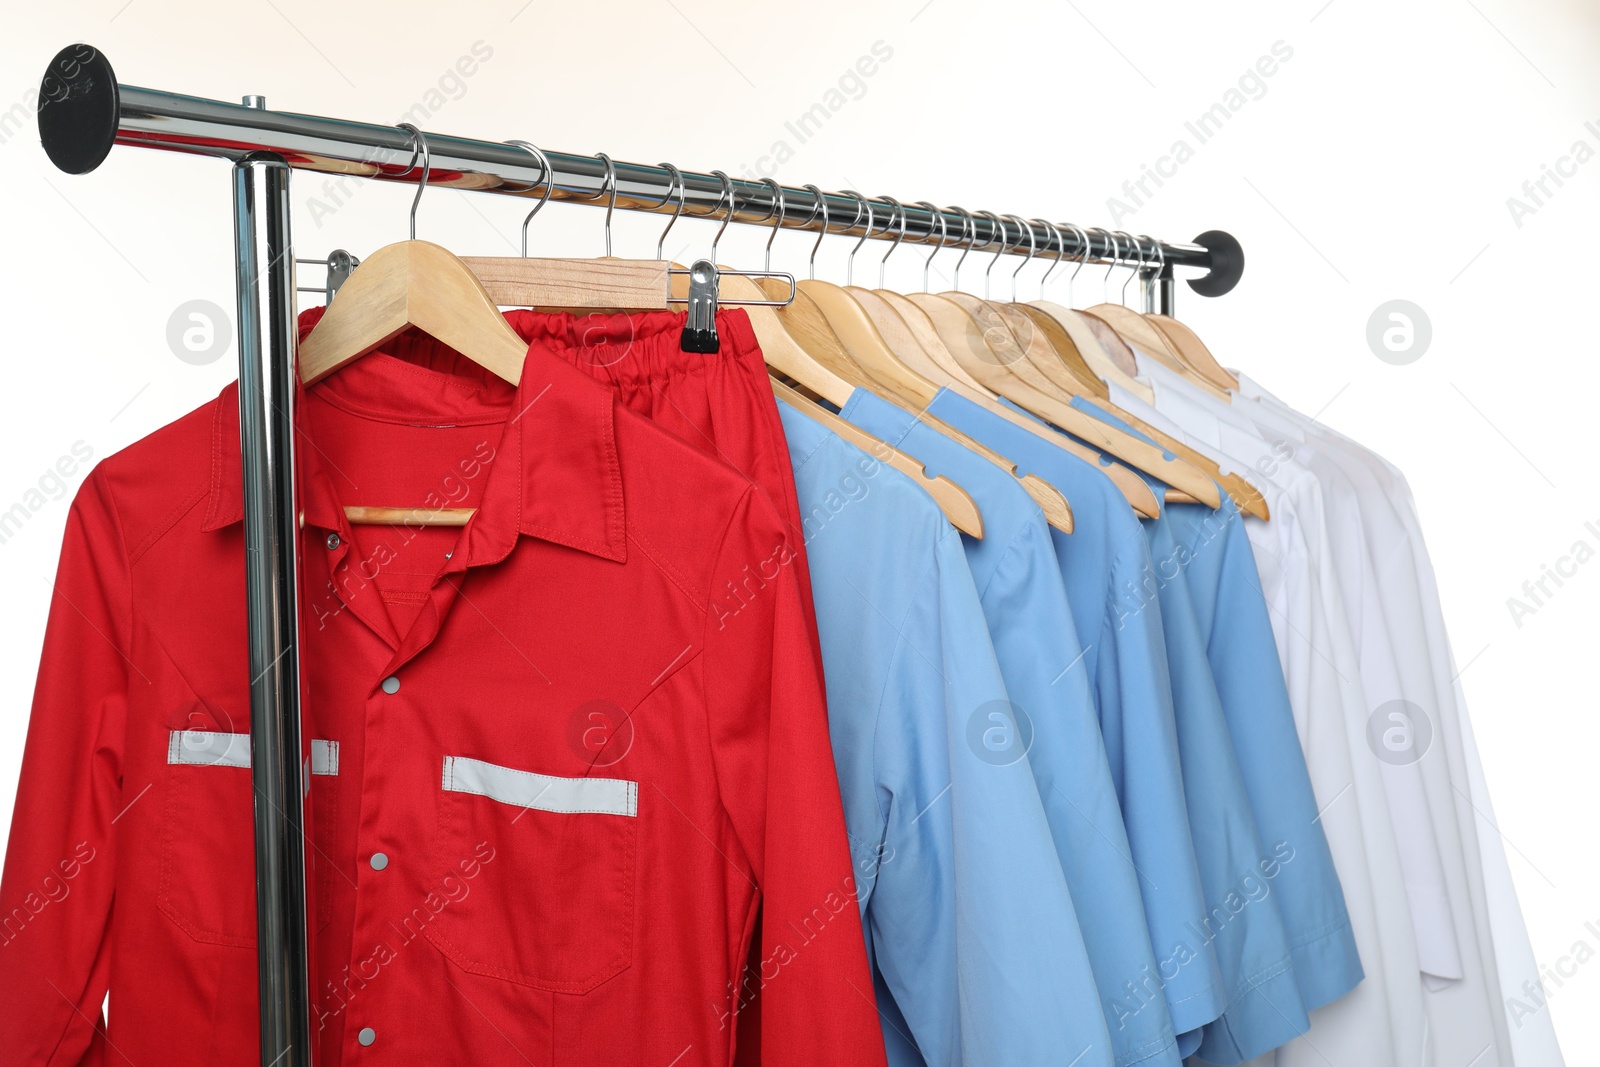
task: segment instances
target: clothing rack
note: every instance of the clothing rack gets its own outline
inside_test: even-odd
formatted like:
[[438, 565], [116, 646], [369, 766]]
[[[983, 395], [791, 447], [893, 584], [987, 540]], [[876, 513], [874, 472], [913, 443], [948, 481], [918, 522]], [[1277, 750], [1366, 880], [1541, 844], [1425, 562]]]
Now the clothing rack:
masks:
[[289, 200], [291, 171], [415, 184], [424, 178], [417, 151], [424, 140], [430, 161], [426, 181], [432, 185], [668, 214], [827, 233], [1135, 268], [1140, 276], [1146, 311], [1173, 312], [1176, 266], [1208, 271], [1187, 283], [1202, 296], [1221, 296], [1236, 286], [1245, 266], [1240, 244], [1224, 231], [1210, 231], [1184, 244], [1006, 216], [876, 198], [880, 212], [859, 196], [692, 172], [485, 141], [267, 109], [260, 95], [236, 104], [119, 84], [103, 53], [79, 43], [54, 56], [41, 83], [38, 121], [42, 144], [54, 165], [70, 174], [90, 173], [120, 144], [232, 160], [239, 364], [239, 397], [246, 562], [262, 1064], [310, 1067], [312, 1043], [306, 909], [305, 802], [298, 660], [298, 516], [294, 472], [296, 285]]

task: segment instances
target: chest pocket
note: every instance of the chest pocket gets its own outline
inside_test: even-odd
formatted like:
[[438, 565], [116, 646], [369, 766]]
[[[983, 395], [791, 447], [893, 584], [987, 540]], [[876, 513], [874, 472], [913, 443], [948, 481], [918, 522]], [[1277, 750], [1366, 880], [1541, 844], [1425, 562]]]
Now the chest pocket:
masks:
[[[197, 941], [242, 947], [256, 946], [255, 869], [250, 734], [188, 728], [169, 730], [158, 906], [172, 921]], [[337, 742], [312, 741], [312, 777], [338, 774]], [[317, 895], [322, 915], [332, 870], [325, 858], [317, 866]]]
[[555, 992], [584, 993], [622, 972], [631, 964], [635, 923], [635, 871], [638, 846], [638, 783], [617, 778], [552, 776], [449, 755], [443, 761], [438, 806], [436, 857], [443, 870], [474, 870], [474, 878], [445, 878], [437, 912], [427, 917], [426, 933], [435, 946], [464, 970]]

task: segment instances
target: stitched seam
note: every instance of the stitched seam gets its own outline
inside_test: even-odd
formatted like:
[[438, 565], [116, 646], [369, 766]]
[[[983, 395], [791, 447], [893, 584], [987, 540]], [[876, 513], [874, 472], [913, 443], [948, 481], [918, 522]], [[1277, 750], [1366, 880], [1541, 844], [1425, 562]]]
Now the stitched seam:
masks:
[[[130, 568], [190, 511], [209, 494], [209, 490], [203, 487], [181, 502], [163, 518], [135, 549], [128, 553], [128, 561]], [[118, 521], [120, 533], [120, 516]]]
[[648, 542], [635, 524], [627, 523], [627, 539], [637, 544], [647, 557], [672, 583], [690, 602], [693, 607], [704, 615], [709, 613], [709, 606], [705, 601], [710, 598], [697, 598], [691, 590], [688, 581], [678, 570], [666, 561], [663, 554]]

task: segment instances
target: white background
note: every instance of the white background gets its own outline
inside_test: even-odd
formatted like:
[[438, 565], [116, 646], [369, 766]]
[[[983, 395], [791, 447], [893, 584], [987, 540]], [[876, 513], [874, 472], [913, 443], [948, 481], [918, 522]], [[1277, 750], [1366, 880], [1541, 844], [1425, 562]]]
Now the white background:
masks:
[[[1591, 332], [1600, 159], [1590, 161], [1518, 224], [1506, 202], [1581, 140], [1600, 150], [1600, 6], [1592, 0], [1261, 0], [1224, 5], [1086, 0], [1049, 4], [902, 0], [784, 5], [677, 0], [591, 5], [504, 2], [342, 4], [289, 0], [243, 5], [157, 0], [87, 0], [14, 12], [0, 41], [0, 198], [4, 209], [3, 308], [8, 337], [0, 431], [0, 512], [45, 482], [44, 505], [0, 547], [0, 825], [7, 825], [62, 524], [81, 472], [59, 487], [46, 474], [80, 440], [100, 459], [213, 396], [235, 374], [231, 344], [208, 366], [180, 361], [167, 342], [169, 317], [194, 298], [233, 308], [227, 163], [121, 148], [92, 176], [62, 176], [42, 156], [28, 104], [52, 53], [79, 39], [104, 50], [124, 83], [229, 100], [264, 93], [270, 107], [390, 123], [422, 103], [424, 129], [750, 175], [779, 139], [794, 150], [777, 179], [1122, 228], [1177, 241], [1216, 227], [1236, 234], [1249, 260], [1242, 286], [1218, 301], [1180, 289], [1179, 310], [1222, 359], [1405, 469], [1422, 511], [1497, 812], [1540, 963], [1552, 967], [1583, 941], [1600, 950], [1600, 866], [1595, 857], [1596, 650], [1600, 560], [1585, 565], [1518, 626], [1506, 603], [1581, 540], [1600, 548], [1600, 508], [1592, 443], [1598, 353]], [[361, 255], [404, 235], [410, 188], [364, 185], [335, 203], [311, 175], [295, 178], [299, 254], [345, 247]], [[436, 189], [422, 201], [419, 234], [462, 253], [511, 254], [524, 203]], [[1600, 966], [1585, 965], [1550, 995], [1568, 1064], [1600, 1063]], [[1432, 320], [1432, 347], [1408, 367], [1377, 360], [1364, 337], [1372, 310], [1395, 297], [1415, 301]], [[554, 204], [533, 227], [537, 254], [601, 254], [601, 212]], [[1280, 40], [1294, 53], [1203, 146], [1184, 130]], [[1109, 200], [1183, 136], [1197, 151], [1135, 214], [1115, 221]], [[893, 52], [871, 77], [844, 84], [846, 103], [803, 145], [784, 126], [821, 100], [879, 40]], [[618, 215], [616, 254], [651, 256], [660, 221]], [[680, 261], [708, 251], [712, 225], [680, 222], [666, 251]], [[729, 231], [719, 259], [758, 267], [764, 233]], [[918, 286], [922, 250], [903, 247], [889, 264], [890, 285]], [[781, 235], [774, 267], [803, 271], [809, 235]], [[832, 239], [819, 257], [818, 275], [841, 281], [848, 241]], [[451, 68], [479, 42], [493, 51], [470, 78], [452, 81]], [[1079, 304], [1100, 300], [1099, 269], [1078, 278]], [[1037, 295], [1038, 263], [1023, 273], [1024, 299]], [[962, 281], [980, 287], [983, 259], [972, 257]], [[881, 244], [856, 265], [870, 279]]]

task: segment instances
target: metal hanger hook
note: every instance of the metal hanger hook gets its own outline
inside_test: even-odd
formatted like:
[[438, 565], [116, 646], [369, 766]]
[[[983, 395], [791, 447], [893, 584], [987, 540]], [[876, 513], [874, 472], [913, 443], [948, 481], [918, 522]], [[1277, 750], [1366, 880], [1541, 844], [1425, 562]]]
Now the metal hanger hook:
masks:
[[[1159, 286], [1161, 278], [1165, 273], [1165, 256], [1164, 249], [1160, 241], [1145, 235], [1145, 239], [1150, 240], [1157, 259], [1156, 274], [1150, 281], [1151, 285]], [[1149, 301], [1146, 306], [1151, 307], [1157, 306], [1154, 301]]]
[[657, 165], [669, 173], [669, 186], [666, 198], [670, 199], [675, 189], [677, 194], [677, 205], [666, 227], [659, 236], [656, 248], [656, 260], [662, 260], [665, 240], [678, 219], [684, 212], [686, 197], [682, 173], [674, 164], [664, 162]]
[[929, 278], [931, 261], [948, 243], [947, 223], [943, 212], [929, 201], [919, 201], [914, 205], [927, 209], [933, 217], [937, 218], [940, 229], [940, 240], [938, 246], [926, 258], [924, 262], [923, 274], [924, 292], [930, 291]]
[[606, 153], [601, 152], [594, 155], [604, 163], [605, 170], [600, 192], [593, 199], [609, 194], [604, 224], [604, 238], [605, 256], [610, 257], [612, 253], [612, 220], [617, 198], [616, 171], [613, 161]]
[[888, 202], [892, 207], [892, 211], [888, 225], [893, 226], [895, 215], [898, 214], [900, 221], [899, 229], [893, 243], [880, 262], [879, 288], [885, 288], [885, 265], [888, 259], [900, 245], [905, 238], [907, 221], [905, 209], [896, 198], [888, 196], [881, 196], [876, 199]]
[[711, 249], [711, 260], [715, 264], [720, 240], [734, 214], [734, 192], [731, 178], [724, 172], [720, 170], [710, 172], [718, 178], [722, 185], [722, 189], [717, 206], [711, 214], [715, 214], [721, 210], [724, 202], [728, 205], [726, 212], [723, 216], [722, 222], [713, 238]]
[[523, 148], [535, 155], [541, 166], [540, 183], [544, 185], [544, 192], [532, 210], [527, 214], [522, 225], [522, 244], [521, 253], [523, 258], [528, 258], [528, 234], [529, 224], [549, 200], [553, 190], [553, 178], [552, 167], [546, 154], [539, 148], [526, 140], [509, 140], [507, 144]]
[[1040, 281], [1040, 299], [1044, 298], [1046, 283], [1048, 279], [1059, 267], [1065, 256], [1064, 237], [1059, 227], [1047, 220], [1039, 218], [1033, 218], [1030, 222], [1039, 224], [1047, 230], [1056, 243], [1057, 249], [1057, 257]]
[[972, 213], [963, 207], [953, 205], [950, 209], [961, 215], [963, 219], [963, 231], [960, 239], [964, 245], [962, 254], [958, 259], [954, 272], [952, 288], [959, 291], [959, 273], [965, 259], [972, 249], [972, 242], [975, 238], [976, 230], [975, 219]]
[[1117, 231], [1120, 235], [1126, 237], [1133, 246], [1134, 251], [1137, 256], [1137, 266], [1133, 267], [1129, 276], [1124, 282], [1119, 293], [1119, 301], [1127, 307], [1126, 289], [1133, 279], [1144, 267], [1144, 254], [1142, 244], [1132, 234], [1125, 231]]
[[1029, 245], [1027, 257], [1013, 273], [1011, 281], [1011, 300], [1014, 304], [1017, 299], [1017, 278], [1020, 273], [1035, 257], [1037, 248], [1036, 237], [1031, 225], [1017, 215], [1012, 214], [1004, 217], [1014, 222], [1026, 233]]
[[411, 240], [416, 240], [416, 217], [419, 203], [428, 182], [431, 168], [430, 152], [426, 137], [418, 127], [410, 123], [400, 123], [396, 125], [411, 132], [413, 142], [413, 151], [408, 171], [415, 166], [419, 153], [422, 161], [422, 174], [409, 212], [409, 231]]
[[856, 200], [858, 205], [856, 217], [851, 223], [851, 227], [860, 222], [861, 216], [864, 210], [866, 217], [866, 223], [862, 236], [851, 250], [847, 259], [847, 285], [853, 284], [853, 261], [857, 253], [871, 234], [874, 226], [875, 221], [869, 201], [859, 193], [851, 190], [843, 190], [844, 195], [850, 196]]
[[1073, 230], [1080, 244], [1080, 254], [1078, 258], [1077, 265], [1068, 279], [1068, 298], [1066, 306], [1070, 309], [1075, 302], [1075, 283], [1078, 275], [1087, 263], [1090, 253], [1090, 241], [1087, 230], [1073, 223], [1067, 223], [1068, 227]]
[[804, 188], [814, 196], [814, 207], [812, 219], [820, 212], [822, 219], [822, 225], [810, 254], [809, 263], [809, 277], [815, 280], [815, 259], [823, 239], [827, 235], [830, 224], [829, 211], [825, 195], [816, 184], [807, 184]]
[[774, 202], [772, 216], [774, 223], [765, 248], [764, 270], [771, 271], [771, 253], [773, 242], [786, 217], [786, 197], [782, 187], [776, 180], [769, 177], [761, 179], [762, 183], [768, 185], [773, 191]]
[[990, 296], [990, 276], [994, 267], [1007, 250], [1009, 242], [1005, 229], [1004, 221], [996, 213], [986, 210], [982, 210], [977, 213], [987, 218], [993, 223], [998, 235], [998, 249], [985, 272], [984, 293], [984, 299], [988, 300]]
[[1111, 247], [1108, 269], [1102, 279], [1102, 292], [1103, 302], [1109, 303], [1109, 278], [1120, 258], [1120, 246], [1116, 239], [1116, 235], [1105, 229], [1097, 227], [1092, 230], [1103, 235]]

